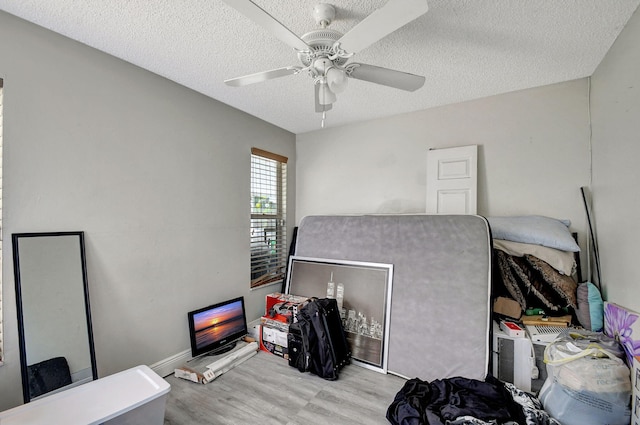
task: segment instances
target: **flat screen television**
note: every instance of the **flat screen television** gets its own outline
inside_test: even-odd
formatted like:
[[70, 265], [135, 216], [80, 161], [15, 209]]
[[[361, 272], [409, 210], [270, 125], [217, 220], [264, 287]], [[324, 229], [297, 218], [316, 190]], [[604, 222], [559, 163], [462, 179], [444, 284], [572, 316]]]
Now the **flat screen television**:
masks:
[[188, 312], [189, 331], [192, 355], [194, 357], [209, 354], [213, 355], [222, 353], [233, 348], [238, 340], [247, 334], [246, 314], [243, 297], [239, 297]]

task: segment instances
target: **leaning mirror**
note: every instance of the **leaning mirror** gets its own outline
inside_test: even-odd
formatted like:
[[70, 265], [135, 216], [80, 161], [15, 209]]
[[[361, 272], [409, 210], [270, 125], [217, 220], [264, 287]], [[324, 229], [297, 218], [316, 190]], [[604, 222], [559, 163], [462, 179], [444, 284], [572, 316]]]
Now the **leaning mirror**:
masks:
[[50, 233], [18, 233], [12, 235], [15, 281], [23, 393], [25, 403], [37, 397], [97, 379], [97, 375], [91, 323], [83, 232], [54, 232]]

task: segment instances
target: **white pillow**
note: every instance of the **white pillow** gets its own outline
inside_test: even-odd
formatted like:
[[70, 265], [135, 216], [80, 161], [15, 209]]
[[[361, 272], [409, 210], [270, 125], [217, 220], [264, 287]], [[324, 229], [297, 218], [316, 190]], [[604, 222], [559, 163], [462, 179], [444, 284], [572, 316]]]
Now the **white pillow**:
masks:
[[565, 251], [575, 252], [579, 252], [580, 248], [569, 231], [570, 220], [560, 220], [543, 216], [529, 215], [531, 216], [524, 216], [488, 217], [487, 219], [490, 225], [493, 238], [525, 243], [541, 245]]
[[522, 257], [526, 254], [532, 255], [544, 261], [564, 275], [571, 276], [575, 273], [577, 266], [575, 259], [575, 253], [568, 251], [564, 251], [540, 245], [503, 240], [493, 238], [493, 244], [494, 248], [498, 249], [510, 255], [518, 257]]

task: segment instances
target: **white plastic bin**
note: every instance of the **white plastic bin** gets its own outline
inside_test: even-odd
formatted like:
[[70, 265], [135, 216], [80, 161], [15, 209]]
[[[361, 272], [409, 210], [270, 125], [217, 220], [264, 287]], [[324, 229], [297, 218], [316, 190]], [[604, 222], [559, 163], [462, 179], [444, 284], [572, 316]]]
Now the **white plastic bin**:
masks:
[[84, 425], [105, 424], [114, 425], [118, 424], [137, 425], [163, 425], [166, 401], [171, 386], [147, 366], [142, 365], [88, 383], [68, 390], [45, 397], [0, 413], [0, 425], [36, 425], [45, 424]]

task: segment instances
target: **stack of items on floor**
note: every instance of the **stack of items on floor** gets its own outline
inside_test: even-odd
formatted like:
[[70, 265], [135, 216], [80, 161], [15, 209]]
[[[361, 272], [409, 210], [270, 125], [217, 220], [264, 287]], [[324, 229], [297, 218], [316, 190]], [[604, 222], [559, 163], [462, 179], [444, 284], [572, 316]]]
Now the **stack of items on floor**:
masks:
[[567, 328], [545, 349], [544, 360], [547, 366], [548, 376], [538, 396], [520, 390], [512, 384], [499, 381], [490, 375], [483, 381], [457, 377], [428, 382], [415, 378], [406, 382], [387, 410], [387, 418], [391, 424], [470, 425], [519, 424], [542, 425], [640, 425], [640, 338], [640, 314], [618, 305], [604, 302], [604, 333], [575, 328]]
[[289, 359], [288, 344], [287, 338], [289, 331], [289, 326], [297, 320], [296, 313], [309, 302], [309, 298], [300, 296], [278, 293], [273, 293], [266, 296], [265, 315], [261, 317], [260, 321], [259, 344], [261, 350], [277, 355], [285, 359]]
[[186, 364], [174, 369], [174, 376], [183, 379], [202, 384], [206, 384], [214, 380], [255, 355], [258, 350], [258, 344], [249, 337], [243, 337], [242, 341], [238, 341], [240, 344], [235, 347], [228, 354], [212, 355], [212, 357], [204, 356], [199, 358], [192, 364]]
[[589, 282], [577, 283], [574, 276], [579, 276], [577, 253], [581, 250], [569, 230], [570, 222], [541, 216], [488, 218], [492, 231], [495, 260], [494, 287], [495, 293], [494, 312], [528, 325], [567, 328], [547, 344], [544, 354], [547, 376], [539, 393], [540, 400], [545, 410], [550, 416], [564, 425], [607, 424], [627, 425], [630, 421], [631, 381], [629, 371], [634, 359], [628, 354], [635, 349], [633, 342], [626, 339], [630, 333], [629, 327], [635, 320], [628, 314], [621, 313], [603, 301], [599, 289]]
[[279, 293], [273, 293], [266, 296], [265, 315], [260, 318], [259, 345], [261, 350], [287, 359], [290, 366], [297, 368], [301, 372], [309, 372], [325, 379], [332, 380], [338, 379], [339, 372], [345, 365], [350, 363], [351, 352], [346, 339], [342, 322], [336, 299], [324, 298], [320, 299]]
[[539, 393], [539, 397], [548, 413], [564, 425], [587, 425], [591, 424], [628, 425], [631, 418], [630, 409], [631, 391], [630, 370], [625, 361], [625, 352], [617, 340], [600, 332], [594, 332], [582, 329], [567, 329], [546, 347], [544, 355], [548, 376]]
[[560, 315], [574, 312], [578, 305], [577, 298], [577, 289], [578, 285], [573, 277], [577, 269], [575, 256], [580, 249], [569, 229], [570, 222], [541, 216], [516, 216], [512, 217], [488, 217], [492, 233], [496, 267], [494, 291], [497, 298], [493, 309], [498, 313], [517, 319], [527, 310], [539, 309], [550, 315]]
[[640, 327], [639, 314], [625, 307], [609, 302], [604, 302], [603, 312], [604, 332], [596, 332], [580, 329], [567, 329], [545, 348], [544, 359], [547, 366], [548, 377], [540, 392], [539, 396], [546, 411], [565, 425], [604, 424], [617, 425], [640, 424]]
[[308, 372], [328, 380], [338, 380], [339, 373], [342, 368], [351, 362], [351, 350], [346, 338], [338, 305], [337, 300], [333, 298], [312, 298], [297, 314], [297, 322], [291, 324], [288, 337], [289, 351], [289, 365], [296, 368], [301, 372]]

